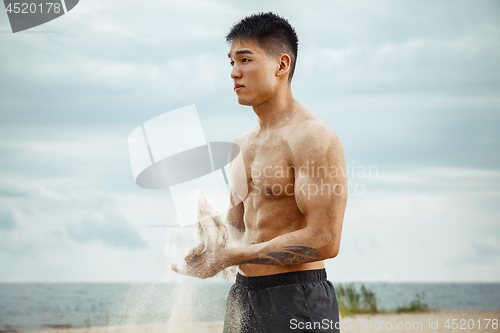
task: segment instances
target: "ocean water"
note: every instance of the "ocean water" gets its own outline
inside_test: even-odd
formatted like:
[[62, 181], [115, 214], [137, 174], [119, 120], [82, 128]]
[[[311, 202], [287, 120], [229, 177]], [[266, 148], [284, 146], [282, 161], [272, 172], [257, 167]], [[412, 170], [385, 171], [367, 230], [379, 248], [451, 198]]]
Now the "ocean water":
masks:
[[[198, 320], [202, 321], [223, 320], [224, 316], [226, 299], [231, 284], [222, 282], [191, 285], [168, 283], [145, 284], [141, 283], [0, 283], [0, 331], [14, 331], [41, 330], [60, 327], [77, 327], [153, 323], [165, 323], [172, 319], [181, 320]], [[376, 293], [379, 307], [386, 309], [393, 309], [401, 305], [405, 305], [415, 298], [416, 293], [425, 293], [424, 301], [433, 309], [440, 310], [500, 310], [500, 283], [363, 283]]]
[[[408, 305], [412, 300], [416, 299], [416, 294], [424, 294], [423, 302], [427, 304], [431, 309], [438, 310], [469, 310], [478, 311], [483, 310], [500, 311], [500, 283], [363, 283], [364, 286], [373, 291], [377, 296], [377, 301], [381, 308], [393, 310], [399, 306]], [[360, 283], [356, 284], [359, 288]]]
[[194, 320], [209, 321], [223, 319], [225, 308], [226, 298], [230, 287], [230, 283], [214, 283], [193, 285], [161, 283], [152, 284], [134, 283], [0, 283], [0, 331], [14, 331], [41, 330], [62, 327], [81, 327], [115, 325], [157, 323], [165, 323], [173, 317], [178, 320]]

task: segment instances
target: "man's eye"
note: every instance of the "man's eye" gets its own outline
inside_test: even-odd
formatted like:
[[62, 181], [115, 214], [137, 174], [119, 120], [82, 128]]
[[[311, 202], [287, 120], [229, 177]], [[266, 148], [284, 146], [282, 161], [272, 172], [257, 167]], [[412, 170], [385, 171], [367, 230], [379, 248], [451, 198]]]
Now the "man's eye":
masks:
[[243, 57], [242, 62], [247, 62], [250, 60], [246, 58], [244, 58]]
[[230, 66], [233, 66], [234, 65], [234, 61], [231, 61], [230, 64]]

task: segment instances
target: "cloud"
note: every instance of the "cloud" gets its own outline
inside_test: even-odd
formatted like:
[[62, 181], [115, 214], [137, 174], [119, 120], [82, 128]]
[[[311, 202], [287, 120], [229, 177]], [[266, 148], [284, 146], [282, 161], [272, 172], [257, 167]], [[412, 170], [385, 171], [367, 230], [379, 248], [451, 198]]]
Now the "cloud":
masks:
[[0, 184], [0, 196], [3, 197], [21, 197], [29, 195], [24, 191], [14, 187], [15, 186], [11, 186], [4, 184]]
[[15, 228], [17, 224], [13, 215], [9, 209], [1, 208], [0, 209], [0, 229], [11, 229]]
[[134, 249], [146, 247], [147, 245], [140, 235], [123, 216], [115, 212], [105, 210], [101, 212], [93, 214], [85, 218], [78, 224], [69, 224], [66, 228], [67, 233], [70, 238], [78, 242], [83, 243], [98, 241], [108, 246], [118, 248], [127, 248]]
[[471, 245], [474, 250], [473, 255], [467, 259], [471, 262], [479, 263], [486, 262], [486, 263], [491, 262], [495, 259], [500, 259], [500, 247], [498, 244], [498, 240], [500, 237], [500, 232], [497, 230], [494, 236], [486, 237], [480, 240], [476, 241], [471, 241]]
[[488, 192], [498, 195], [500, 186], [500, 170], [441, 167], [418, 168], [408, 168], [399, 170], [381, 171], [377, 175], [370, 178], [360, 178], [355, 176], [355, 174], [350, 174], [352, 183], [359, 183], [364, 184], [367, 189], [403, 189], [430, 193], [435, 192], [456, 192], [458, 191], [471, 193], [474, 192]]
[[[2, 35], [0, 60], [0, 193], [5, 209], [0, 212], [0, 254], [10, 273], [22, 279], [52, 278], [51, 267], [68, 280], [84, 276], [93, 279], [93, 267], [118, 269], [124, 277], [136, 273], [127, 270], [130, 254], [139, 261], [148, 256], [141, 278], [162, 265], [164, 258], [152, 261], [153, 235], [168, 242], [166, 257], [181, 257], [196, 237], [185, 232], [140, 227], [176, 223], [166, 194], [136, 188], [131, 172], [126, 139], [130, 131], [145, 121], [170, 110], [195, 103], [208, 140], [230, 141], [258, 123], [251, 108], [238, 105], [232, 90], [225, 38], [230, 26], [244, 16], [259, 11], [275, 11], [286, 17], [296, 27], [300, 41], [298, 63], [292, 86], [295, 98], [330, 124], [343, 141], [347, 165], [377, 166], [379, 177], [352, 180], [366, 186], [366, 195], [349, 197], [341, 254], [337, 260], [343, 279], [390, 278], [395, 280], [474, 279], [487, 267], [493, 280], [497, 234], [488, 228], [498, 222], [499, 153], [500, 98], [497, 92], [500, 85], [500, 43], [497, 37], [500, 27], [497, 1], [482, 1], [480, 5], [467, 1], [411, 2], [395, 5], [393, 1], [255, 1], [248, 3], [229, 1], [152, 1], [138, 12], [136, 2], [87, 0], [63, 17], [34, 30], [54, 30], [53, 34]], [[458, 261], [467, 258], [476, 265], [473, 270], [459, 271]], [[117, 273], [109, 272], [98, 277], [117, 279]], [[5, 11], [1, 24], [9, 30]], [[82, 267], [71, 263], [82, 260]]]

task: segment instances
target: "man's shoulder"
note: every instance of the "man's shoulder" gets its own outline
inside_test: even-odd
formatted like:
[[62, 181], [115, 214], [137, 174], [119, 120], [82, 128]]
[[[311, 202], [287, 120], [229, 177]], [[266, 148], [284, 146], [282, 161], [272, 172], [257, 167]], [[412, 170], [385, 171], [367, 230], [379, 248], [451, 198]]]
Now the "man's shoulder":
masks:
[[341, 145], [340, 139], [333, 129], [324, 121], [318, 117], [305, 120], [295, 125], [288, 140], [287, 140], [292, 150], [299, 149], [317, 149], [333, 145]]
[[295, 167], [299, 167], [311, 162], [313, 166], [325, 166], [328, 168], [334, 165], [342, 168], [345, 164], [342, 144], [339, 137], [327, 123], [320, 119], [314, 119], [305, 121], [294, 128], [293, 132], [288, 141], [289, 151], [289, 163]]
[[241, 134], [233, 140], [233, 143], [241, 147], [257, 130], [258, 132], [258, 126], [256, 126], [251, 129]]

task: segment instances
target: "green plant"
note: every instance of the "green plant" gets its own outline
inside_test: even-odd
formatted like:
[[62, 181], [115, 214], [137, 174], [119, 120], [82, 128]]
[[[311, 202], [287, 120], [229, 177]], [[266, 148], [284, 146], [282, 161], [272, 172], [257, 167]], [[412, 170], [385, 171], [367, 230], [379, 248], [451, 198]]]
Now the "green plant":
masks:
[[[355, 314], [387, 312], [377, 305], [377, 298], [374, 292], [363, 285], [361, 285], [359, 289], [353, 283], [345, 285], [340, 284], [335, 287], [338, 305], [341, 316], [347, 316]], [[425, 292], [416, 294], [416, 299], [415, 299], [405, 306], [400, 306], [396, 308], [395, 312], [399, 313], [404, 312], [417, 312], [430, 311], [429, 306], [424, 302], [425, 296]]]
[[84, 325], [86, 328], [90, 328], [91, 326], [91, 322], [89, 317], [87, 315], [87, 317], [84, 322]]
[[345, 285], [339, 284], [336, 288], [336, 292], [339, 309], [341, 316], [347, 316], [352, 314], [367, 313], [375, 313], [379, 312], [377, 301], [375, 293], [371, 290], [362, 285], [358, 291], [354, 284], [349, 284]]
[[423, 301], [425, 297], [425, 292], [420, 293], [422, 294], [416, 294], [416, 299], [412, 300], [407, 306], [403, 306], [397, 307], [396, 311], [397, 313], [406, 312], [416, 312], [429, 311], [429, 306], [425, 303]]

